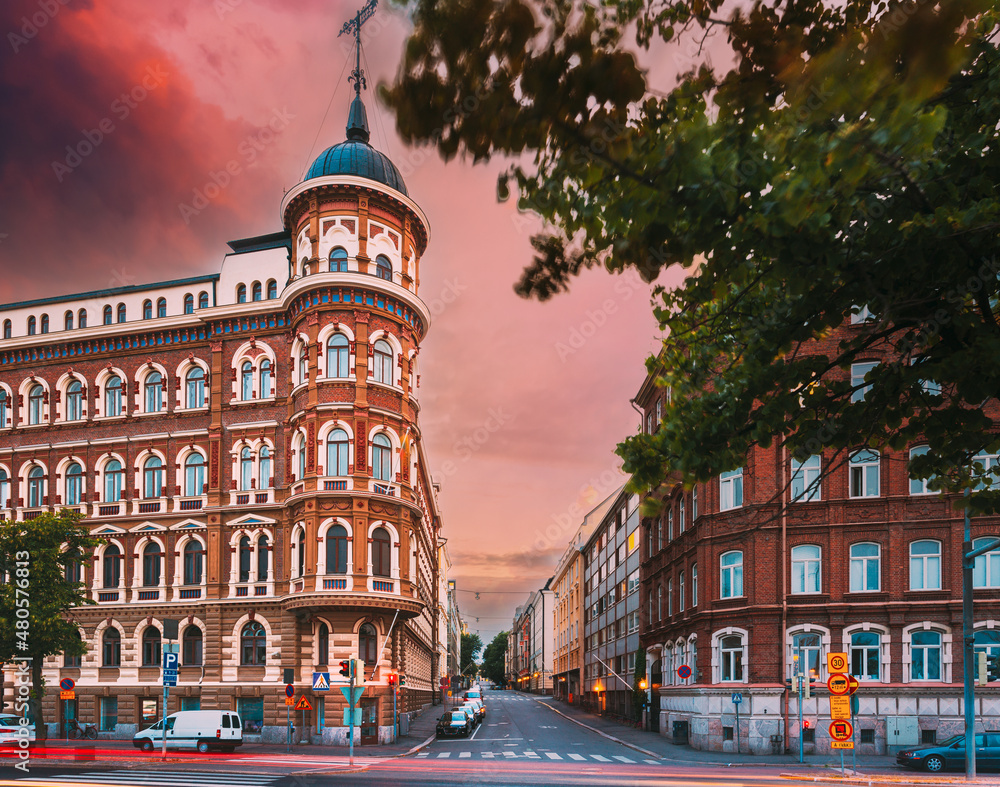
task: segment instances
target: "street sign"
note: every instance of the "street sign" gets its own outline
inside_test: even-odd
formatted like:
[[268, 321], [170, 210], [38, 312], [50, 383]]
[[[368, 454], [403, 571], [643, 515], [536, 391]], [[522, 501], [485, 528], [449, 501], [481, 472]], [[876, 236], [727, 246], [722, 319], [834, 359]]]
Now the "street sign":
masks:
[[353, 721], [352, 718], [352, 708], [343, 708], [343, 726], [350, 726], [353, 722], [353, 726], [360, 727], [362, 722], [362, 708], [353, 708]]
[[849, 683], [849, 693], [853, 694], [857, 691], [860, 686], [860, 684], [856, 677], [852, 675], [846, 675]]
[[677, 672], [678, 676], [682, 679], [687, 679], [691, 677], [692, 671], [690, 666], [683, 664], [678, 667]]
[[353, 702], [351, 696], [351, 690], [349, 686], [340, 686], [340, 690], [344, 696], [346, 701], [351, 705], [357, 705], [357, 704], [364, 692], [364, 687], [355, 687], [353, 691], [354, 693]]
[[827, 654], [828, 670], [829, 674], [843, 673], [847, 673], [848, 661], [848, 654], [841, 652], [832, 652]]
[[738, 692], [734, 692], [731, 696], [732, 703], [738, 705], [742, 702], [743, 698], [742, 694]]
[[836, 720], [849, 720], [851, 717], [851, 698], [846, 695], [832, 695], [829, 697], [830, 703], [830, 711], [831, 719]]
[[313, 709], [306, 696], [302, 695], [298, 702], [294, 707], [295, 710], [311, 710]]
[[295, 706], [295, 701], [294, 697], [286, 697], [285, 700], [285, 705], [288, 706]]
[[163, 687], [177, 687], [177, 676], [175, 672], [171, 674], [165, 674], [163, 677]]
[[60, 692], [60, 700], [75, 700], [75, 690], [65, 690]]
[[179, 660], [177, 652], [164, 652], [163, 657], [163, 667], [164, 671], [177, 671]]
[[850, 693], [850, 682], [847, 675], [837, 673], [830, 676], [827, 682], [828, 689], [832, 695], [846, 695]]
[[852, 740], [840, 741], [831, 741], [831, 749], [843, 749], [854, 750], [854, 743]]
[[853, 734], [853, 726], [848, 720], [833, 720], [830, 725], [829, 730], [831, 738], [835, 741], [846, 741], [851, 739]]
[[293, 684], [287, 684], [285, 687], [285, 694], [286, 698], [290, 698], [294, 697], [295, 692], [295, 688]]
[[60, 682], [60, 686], [61, 690], [66, 691], [72, 691], [75, 686], [75, 681], [71, 678], [63, 678]]
[[330, 672], [313, 672], [313, 683], [312, 687], [313, 691], [330, 691]]
[[443, 688], [448, 687], [450, 683], [450, 681], [449, 677], [444, 677], [440, 678], [440, 686]]
[[177, 643], [165, 643], [163, 646], [163, 653], [172, 653], [177, 654], [180, 650], [180, 645]]

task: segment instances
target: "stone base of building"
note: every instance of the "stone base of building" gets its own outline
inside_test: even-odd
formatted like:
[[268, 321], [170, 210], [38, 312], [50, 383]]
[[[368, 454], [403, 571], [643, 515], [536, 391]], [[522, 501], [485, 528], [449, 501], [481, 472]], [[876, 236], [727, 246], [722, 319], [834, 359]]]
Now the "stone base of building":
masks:
[[[665, 687], [659, 691], [659, 733], [677, 744], [688, 744], [694, 749], [733, 753], [758, 755], [798, 751], [800, 730], [798, 697], [790, 697], [788, 703], [788, 737], [785, 741], [784, 691], [780, 687], [735, 685], [726, 687]], [[856, 754], [891, 755], [904, 748], [941, 741], [964, 730], [962, 686], [918, 687], [881, 684], [877, 687], [862, 686], [859, 692], [859, 711], [854, 720], [854, 740]], [[824, 692], [802, 702], [802, 719], [809, 722], [811, 733], [802, 745], [805, 755], [828, 755], [837, 751], [831, 749], [829, 695]], [[1000, 729], [1000, 695], [987, 688], [989, 694], [976, 697], [976, 731]], [[739, 724], [732, 698], [734, 693], [740, 693]]]

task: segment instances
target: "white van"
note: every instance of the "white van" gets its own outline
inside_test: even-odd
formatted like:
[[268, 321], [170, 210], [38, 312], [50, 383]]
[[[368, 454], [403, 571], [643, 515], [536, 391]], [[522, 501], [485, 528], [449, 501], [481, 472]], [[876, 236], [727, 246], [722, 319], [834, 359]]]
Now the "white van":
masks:
[[[225, 752], [231, 752], [243, 743], [242, 730], [242, 723], [238, 714], [230, 711], [216, 710], [199, 710], [197, 711], [182, 711], [169, 715], [166, 720], [166, 742], [168, 748], [194, 748], [203, 753], [215, 748]], [[164, 720], [160, 720], [153, 726], [137, 733], [133, 738], [133, 746], [146, 752], [162, 748]]]

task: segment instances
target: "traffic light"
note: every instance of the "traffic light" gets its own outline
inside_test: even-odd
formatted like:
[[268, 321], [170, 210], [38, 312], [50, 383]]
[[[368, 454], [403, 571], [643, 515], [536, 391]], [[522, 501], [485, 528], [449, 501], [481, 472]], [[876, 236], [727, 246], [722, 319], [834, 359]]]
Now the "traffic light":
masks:
[[346, 660], [340, 662], [340, 669], [339, 674], [349, 679], [351, 676], [351, 661]]
[[975, 683], [979, 686], [984, 686], [987, 682], [987, 656], [985, 651], [977, 651], [975, 654], [976, 659], [975, 664]]
[[406, 679], [405, 675], [400, 674], [399, 677], [399, 686], [403, 688], [406, 684]]
[[397, 685], [398, 675], [395, 673], [390, 673], [388, 676], [388, 686], [394, 687]]
[[987, 654], [987, 681], [989, 682], [1000, 681], [1000, 653]]
[[811, 723], [809, 719], [805, 719], [803, 722], [803, 729], [807, 729], [806, 730], [810, 729], [811, 725]]
[[801, 678], [803, 682], [803, 699], [811, 699], [811, 676], [807, 675]]
[[355, 685], [363, 685], [365, 682], [365, 662], [361, 659], [353, 659], [353, 671], [354, 673]]

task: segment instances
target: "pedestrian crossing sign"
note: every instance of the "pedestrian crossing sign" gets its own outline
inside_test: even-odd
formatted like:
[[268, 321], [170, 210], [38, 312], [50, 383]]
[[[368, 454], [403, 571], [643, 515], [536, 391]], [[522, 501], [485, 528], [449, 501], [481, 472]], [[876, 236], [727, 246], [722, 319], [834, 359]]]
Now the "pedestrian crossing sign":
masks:
[[330, 691], [330, 676], [329, 672], [313, 672], [313, 680], [312, 691]]

